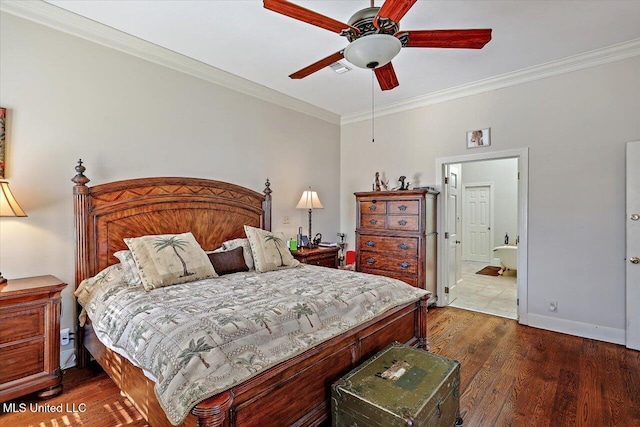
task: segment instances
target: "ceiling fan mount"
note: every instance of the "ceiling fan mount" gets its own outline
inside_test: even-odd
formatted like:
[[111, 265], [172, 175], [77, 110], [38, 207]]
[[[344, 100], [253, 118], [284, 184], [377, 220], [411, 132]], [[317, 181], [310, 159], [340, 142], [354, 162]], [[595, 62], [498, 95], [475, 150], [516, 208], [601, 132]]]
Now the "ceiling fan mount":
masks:
[[286, 0], [263, 0], [264, 8], [336, 33], [346, 37], [350, 43], [346, 48], [328, 56], [290, 75], [291, 79], [301, 79], [344, 58], [358, 67], [373, 69], [382, 90], [391, 90], [399, 85], [391, 60], [405, 47], [432, 48], [453, 48], [480, 49], [491, 40], [491, 29], [420, 30], [399, 31], [399, 23], [402, 18], [418, 0], [385, 0], [381, 7], [374, 7], [372, 2], [370, 7], [357, 11], [346, 24]]
[[[368, 7], [356, 12], [347, 22], [350, 28], [345, 29], [341, 35], [346, 36], [349, 41], [352, 42], [357, 39], [372, 34], [388, 34], [393, 35], [399, 31], [399, 25], [387, 18], [378, 18], [378, 26], [374, 25], [374, 19], [377, 17], [380, 7]], [[358, 32], [355, 31], [351, 28], [356, 28]]]

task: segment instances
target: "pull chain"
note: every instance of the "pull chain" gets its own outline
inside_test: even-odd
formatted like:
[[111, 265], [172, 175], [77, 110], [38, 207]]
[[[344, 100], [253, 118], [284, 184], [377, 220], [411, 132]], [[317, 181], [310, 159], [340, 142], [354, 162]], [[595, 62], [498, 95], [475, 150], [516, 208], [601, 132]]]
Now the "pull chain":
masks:
[[375, 88], [374, 84], [375, 78], [375, 74], [373, 70], [372, 71], [372, 83], [371, 87], [372, 91], [371, 103], [372, 107], [372, 114], [371, 119], [372, 127], [371, 131], [372, 135], [372, 143], [376, 142], [375, 141], [375, 111], [374, 96]]

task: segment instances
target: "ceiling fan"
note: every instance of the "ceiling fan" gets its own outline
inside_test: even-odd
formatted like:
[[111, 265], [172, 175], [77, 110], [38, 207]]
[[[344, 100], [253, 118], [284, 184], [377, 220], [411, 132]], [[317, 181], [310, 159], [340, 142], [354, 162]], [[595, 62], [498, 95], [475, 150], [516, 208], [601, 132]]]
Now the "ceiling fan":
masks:
[[371, 6], [355, 13], [346, 24], [285, 0], [263, 0], [265, 8], [290, 17], [337, 33], [347, 38], [350, 43], [346, 48], [316, 62], [290, 75], [291, 79], [301, 79], [344, 58], [357, 67], [373, 69], [382, 91], [393, 89], [399, 85], [391, 60], [398, 54], [403, 47], [480, 49], [491, 40], [491, 29], [420, 30], [399, 31], [399, 21], [418, 0], [386, 0], [381, 7], [374, 7], [374, 2], [371, 0]]

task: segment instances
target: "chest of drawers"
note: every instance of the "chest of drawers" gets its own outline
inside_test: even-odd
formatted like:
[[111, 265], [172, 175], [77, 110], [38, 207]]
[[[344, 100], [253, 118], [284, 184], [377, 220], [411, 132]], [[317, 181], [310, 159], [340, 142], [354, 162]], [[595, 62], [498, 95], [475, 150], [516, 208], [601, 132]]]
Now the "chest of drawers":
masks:
[[426, 289], [436, 296], [436, 254], [437, 234], [436, 230], [437, 192], [425, 190], [409, 190], [405, 191], [384, 191], [355, 193], [357, 214], [356, 235], [356, 271], [381, 275], [402, 280], [414, 286]]

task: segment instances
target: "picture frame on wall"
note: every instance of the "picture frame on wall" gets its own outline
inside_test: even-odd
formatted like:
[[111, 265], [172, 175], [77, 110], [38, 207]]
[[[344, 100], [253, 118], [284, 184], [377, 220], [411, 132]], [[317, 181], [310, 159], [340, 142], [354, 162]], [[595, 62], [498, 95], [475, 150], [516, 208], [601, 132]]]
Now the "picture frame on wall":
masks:
[[490, 128], [468, 131], [466, 140], [467, 142], [467, 148], [473, 148], [491, 146], [491, 141]]
[[6, 108], [0, 107], [0, 179], [5, 179], [6, 143], [5, 131], [6, 127]]

